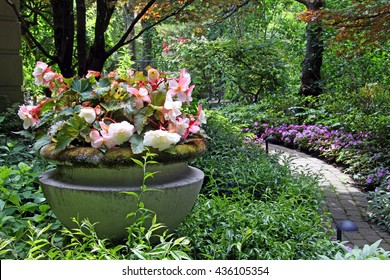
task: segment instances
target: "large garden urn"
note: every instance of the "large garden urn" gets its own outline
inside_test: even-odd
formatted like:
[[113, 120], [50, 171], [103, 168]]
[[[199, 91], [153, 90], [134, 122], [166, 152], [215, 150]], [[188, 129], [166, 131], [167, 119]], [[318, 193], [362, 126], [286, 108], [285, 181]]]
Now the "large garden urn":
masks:
[[[104, 152], [91, 147], [71, 147], [59, 152], [54, 152], [54, 143], [42, 148], [40, 152], [43, 158], [56, 164], [56, 168], [43, 173], [39, 178], [44, 194], [55, 215], [66, 227], [71, 229], [76, 227], [73, 217], [80, 221], [86, 218], [92, 223], [96, 223], [95, 229], [99, 237], [114, 240], [120, 240], [127, 237], [127, 228], [135, 219], [127, 218], [128, 214], [136, 211], [138, 199], [133, 195], [125, 194], [131, 192], [140, 193], [144, 175], [143, 168], [135, 163], [131, 158], [142, 159], [142, 155], [132, 153], [131, 148], [112, 148]], [[186, 217], [190, 212], [198, 196], [203, 181], [204, 175], [202, 171], [189, 165], [189, 161], [201, 155], [206, 150], [206, 145], [203, 139], [197, 139], [185, 144], [179, 144], [168, 151], [157, 151], [157, 155], [153, 160], [158, 162], [158, 164], [147, 165], [146, 172], [157, 172], [154, 176], [146, 180], [147, 192], [142, 193], [141, 199], [145, 208], [153, 211], [157, 216], [157, 222], [163, 223], [169, 230], [176, 228]]]

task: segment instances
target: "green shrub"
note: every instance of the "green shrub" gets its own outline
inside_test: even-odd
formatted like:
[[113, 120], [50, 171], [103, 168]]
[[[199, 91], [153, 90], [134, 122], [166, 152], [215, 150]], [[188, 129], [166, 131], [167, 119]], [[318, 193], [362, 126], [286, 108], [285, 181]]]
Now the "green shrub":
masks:
[[286, 166], [280, 166], [278, 156], [267, 156], [259, 146], [244, 143], [238, 139], [242, 138], [237, 127], [232, 126], [220, 112], [213, 112], [208, 120], [206, 131], [210, 138], [209, 151], [200, 159], [196, 160], [193, 164], [203, 169], [207, 178], [206, 183], [192, 213], [178, 229], [177, 234], [188, 237], [191, 242], [192, 257], [196, 259], [315, 259], [320, 254], [331, 255], [333, 248], [331, 238], [332, 230], [326, 230], [329, 226], [329, 222], [323, 208], [323, 199], [315, 178], [302, 174], [293, 174], [288, 167], [289, 159], [285, 161]]

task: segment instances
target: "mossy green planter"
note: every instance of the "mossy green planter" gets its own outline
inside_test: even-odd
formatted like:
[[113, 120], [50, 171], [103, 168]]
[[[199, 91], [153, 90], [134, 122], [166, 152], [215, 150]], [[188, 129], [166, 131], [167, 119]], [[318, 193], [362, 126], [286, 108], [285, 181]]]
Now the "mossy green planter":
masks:
[[[95, 229], [99, 237], [106, 238], [116, 241], [127, 238], [127, 228], [133, 220], [126, 218], [127, 214], [136, 210], [137, 197], [122, 192], [135, 192], [139, 194], [143, 179], [143, 170], [131, 160], [132, 155], [130, 149], [122, 148], [113, 149], [105, 153], [93, 148], [73, 148], [57, 153], [53, 153], [53, 146], [48, 145], [41, 150], [41, 155], [45, 158], [56, 163], [57, 167], [42, 174], [39, 179], [45, 196], [54, 213], [66, 227], [73, 228], [77, 225], [72, 221], [72, 216], [80, 220], [87, 218], [93, 223], [97, 223]], [[155, 165], [149, 165], [147, 171], [159, 171], [153, 178], [149, 178], [146, 182], [147, 188], [155, 190], [144, 193], [142, 199], [145, 207], [155, 212], [157, 216], [157, 221], [163, 223], [171, 230], [177, 227], [190, 212], [198, 196], [204, 177], [203, 171], [186, 164], [189, 160], [202, 154], [206, 148], [204, 140], [174, 147], [182, 152], [176, 157], [171, 153], [169, 162], [162, 152], [156, 159], [160, 164]]]

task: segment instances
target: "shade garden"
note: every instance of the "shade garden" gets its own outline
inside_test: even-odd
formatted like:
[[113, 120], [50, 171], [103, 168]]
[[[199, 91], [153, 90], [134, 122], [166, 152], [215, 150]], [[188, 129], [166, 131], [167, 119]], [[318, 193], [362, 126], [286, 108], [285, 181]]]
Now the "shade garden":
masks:
[[[162, 10], [152, 1], [138, 1], [140, 6], [128, 6], [126, 1], [118, 1], [117, 6], [95, 5], [89, 0], [85, 8], [79, 0], [74, 8], [68, 0], [64, 6], [70, 13], [61, 13], [45, 1], [23, 1], [20, 10], [30, 32], [24, 34], [21, 52], [23, 60], [23, 98], [30, 107], [11, 106], [0, 114], [0, 259], [23, 260], [40, 259], [49, 260], [276, 260], [390, 259], [390, 253], [380, 247], [380, 240], [363, 248], [352, 248], [337, 240], [317, 174], [293, 171], [290, 159], [265, 152], [265, 139], [271, 139], [276, 144], [299, 150], [336, 166], [352, 177], [356, 188], [366, 194], [368, 205], [366, 212], [368, 222], [379, 225], [390, 232], [390, 146], [389, 42], [386, 27], [387, 1], [366, 1], [365, 6], [355, 1], [238, 1], [168, 1]], [[142, 167], [154, 164], [156, 157], [148, 148], [164, 149], [197, 136], [204, 138], [207, 143], [207, 152], [189, 163], [205, 173], [200, 193], [191, 212], [175, 230], [169, 231], [154, 212], [144, 206], [141, 196], [136, 210], [127, 215], [135, 221], [127, 228], [128, 236], [120, 241], [99, 238], [89, 219], [74, 218], [75, 228], [67, 228], [59, 221], [46, 200], [39, 182], [39, 175], [55, 166], [39, 156], [39, 148], [53, 141], [59, 151], [70, 145], [92, 146], [103, 150], [124, 144], [136, 153], [146, 153], [135, 162]], [[70, 20], [78, 24], [77, 31], [89, 35], [63, 34], [57, 31], [74, 29], [51, 28]], [[146, 192], [151, 174], [144, 173], [145, 185], [140, 186], [141, 193]], [[75, 44], [60, 45], [64, 35], [75, 40]], [[165, 144], [158, 140], [167, 135], [176, 137]], [[139, 16], [131, 19], [126, 15], [138, 8]], [[153, 130], [160, 131], [147, 142], [144, 138]], [[105, 20], [83, 20], [83, 15], [88, 19], [106, 15]], [[43, 68], [32, 76], [38, 61]], [[72, 19], [67, 18], [76, 7], [78, 12]], [[318, 71], [313, 79], [307, 79], [311, 71]], [[65, 53], [69, 59], [59, 59]]]

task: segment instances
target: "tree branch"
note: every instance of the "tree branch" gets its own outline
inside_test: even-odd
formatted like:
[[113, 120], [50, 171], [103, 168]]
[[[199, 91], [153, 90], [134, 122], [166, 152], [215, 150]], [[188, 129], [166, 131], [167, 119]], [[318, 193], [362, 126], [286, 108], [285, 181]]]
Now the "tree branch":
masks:
[[76, 0], [77, 33], [77, 50], [78, 70], [78, 74], [81, 75], [85, 74], [87, 71], [86, 66], [87, 68], [87, 57], [86, 34], [86, 11], [85, 0], [78, 0], [77, 2]]
[[239, 11], [239, 9], [246, 5], [251, 1], [249, 0], [245, 0], [243, 3], [235, 5], [232, 5], [227, 13], [221, 18], [216, 20], [211, 23], [206, 25], [207, 26], [212, 26], [218, 23], [220, 23], [230, 17], [238, 11]]
[[126, 40], [134, 28], [136, 24], [142, 17], [142, 16], [146, 14], [146, 13], [153, 5], [157, 0], [150, 0], [141, 11], [134, 19], [131, 23], [127, 30], [118, 42], [118, 43], [113, 46], [107, 53], [108, 57], [109, 56], [119, 49], [121, 47], [125, 45], [126, 45]]
[[21, 26], [24, 30], [28, 36], [33, 42], [36, 47], [42, 52], [42, 54], [51, 60], [57, 63], [58, 63], [58, 56], [54, 56], [49, 54], [49, 53], [38, 41], [33, 35], [30, 31], [26, 22], [18, 10], [16, 6], [13, 2], [9, 0], [5, 0], [8, 5], [12, 8]]
[[161, 19], [151, 24], [145, 28], [140, 31], [139, 33], [128, 40], [126, 40], [129, 35], [134, 28], [135, 24], [140, 20], [141, 20], [142, 16], [149, 10], [156, 0], [152, 0], [147, 4], [132, 22], [126, 32], [118, 43], [107, 52], [108, 56], [109, 56], [119, 49], [121, 47], [125, 45], [129, 44], [140, 37], [143, 33], [164, 21], [178, 14], [184, 10], [187, 7], [195, 1], [193, 0], [189, 1], [184, 4], [179, 8], [173, 12], [167, 15]]
[[[54, 29], [54, 27], [52, 23], [46, 15], [40, 10], [39, 9], [43, 7], [37, 8], [30, 5], [26, 2], [24, 4], [26, 8], [28, 8], [35, 16], [38, 15], [50, 26], [50, 28]], [[35, 21], [34, 22], [35, 24]]]

